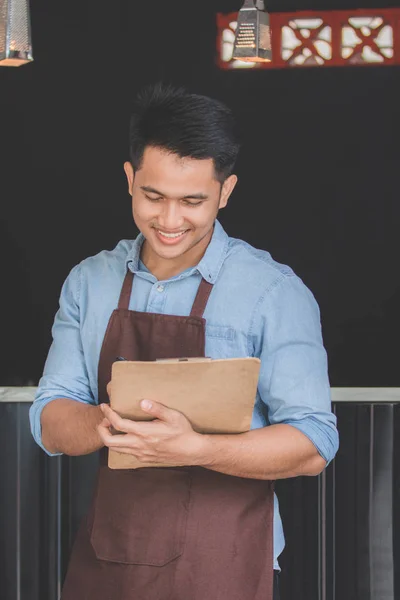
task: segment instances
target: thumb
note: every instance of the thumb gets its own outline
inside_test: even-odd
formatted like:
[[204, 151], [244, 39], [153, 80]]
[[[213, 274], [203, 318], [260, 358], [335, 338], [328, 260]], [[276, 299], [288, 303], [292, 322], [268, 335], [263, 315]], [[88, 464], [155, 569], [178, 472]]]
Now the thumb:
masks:
[[164, 405], [160, 403], [152, 401], [146, 400], [142, 400], [140, 404], [142, 410], [146, 413], [152, 416], [157, 419], [164, 421], [171, 421], [173, 411]]

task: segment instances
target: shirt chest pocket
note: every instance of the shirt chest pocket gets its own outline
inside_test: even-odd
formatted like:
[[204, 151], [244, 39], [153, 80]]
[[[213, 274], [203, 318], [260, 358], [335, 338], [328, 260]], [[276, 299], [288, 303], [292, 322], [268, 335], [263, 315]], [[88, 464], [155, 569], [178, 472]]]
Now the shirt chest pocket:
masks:
[[235, 331], [232, 327], [216, 325], [207, 323], [206, 326], [206, 338], [226, 340], [227, 342], [231, 342], [235, 340]]
[[248, 355], [246, 340], [246, 336], [242, 336], [237, 330], [230, 326], [223, 326], [210, 323], [206, 323], [206, 356], [210, 357], [214, 359], [235, 358], [244, 357]]

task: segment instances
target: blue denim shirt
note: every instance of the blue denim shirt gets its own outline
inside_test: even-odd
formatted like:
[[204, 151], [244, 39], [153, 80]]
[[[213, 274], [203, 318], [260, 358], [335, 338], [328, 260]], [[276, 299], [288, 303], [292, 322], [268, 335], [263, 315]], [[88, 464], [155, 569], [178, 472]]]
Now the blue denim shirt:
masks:
[[[255, 249], [244, 241], [229, 238], [217, 220], [211, 242], [199, 264], [168, 280], [159, 281], [140, 264], [140, 250], [144, 238], [140, 234], [136, 240], [122, 240], [113, 251], [103, 251], [74, 267], [64, 284], [52, 332], [53, 340], [30, 414], [31, 427], [34, 438], [42, 448], [40, 418], [43, 407], [53, 399], [64, 397], [91, 404], [98, 404], [97, 371], [100, 351], [110, 315], [116, 307], [127, 267], [135, 273], [130, 306], [132, 310], [184, 316], [189, 314], [202, 277], [214, 285], [204, 316], [206, 320], [206, 355], [215, 358], [256, 356], [261, 359], [260, 375], [251, 428], [261, 428], [270, 424], [285, 423], [297, 428], [310, 439], [325, 460], [331, 461], [339, 447], [335, 416], [331, 412], [330, 388], [327, 372], [327, 359], [322, 340], [319, 310], [312, 294], [290, 268], [274, 261], [268, 252]], [[274, 536], [275, 569], [278, 557], [285, 545], [277, 498], [275, 497]]]

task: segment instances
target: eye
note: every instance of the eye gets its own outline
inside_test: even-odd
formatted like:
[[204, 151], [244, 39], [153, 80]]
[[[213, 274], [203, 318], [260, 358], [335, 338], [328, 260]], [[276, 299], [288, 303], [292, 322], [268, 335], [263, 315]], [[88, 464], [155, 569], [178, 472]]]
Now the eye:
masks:
[[188, 200], [183, 200], [183, 202], [186, 206], [195, 207], [200, 205], [204, 202], [201, 200], [197, 202], [192, 202]]
[[158, 202], [163, 199], [160, 197], [151, 197], [145, 194], [146, 199], [147, 199], [152, 202]]

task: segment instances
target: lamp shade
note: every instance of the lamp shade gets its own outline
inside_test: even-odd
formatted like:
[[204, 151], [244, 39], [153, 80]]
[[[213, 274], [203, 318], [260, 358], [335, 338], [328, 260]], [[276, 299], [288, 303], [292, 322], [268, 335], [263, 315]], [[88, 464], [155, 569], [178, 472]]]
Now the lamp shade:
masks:
[[0, 0], [0, 66], [20, 66], [33, 60], [32, 53], [30, 23], [29, 4], [28, 0]]
[[233, 58], [250, 62], [271, 62], [272, 56], [269, 14], [266, 12], [263, 0], [245, 0], [243, 7], [239, 12], [234, 47]]

